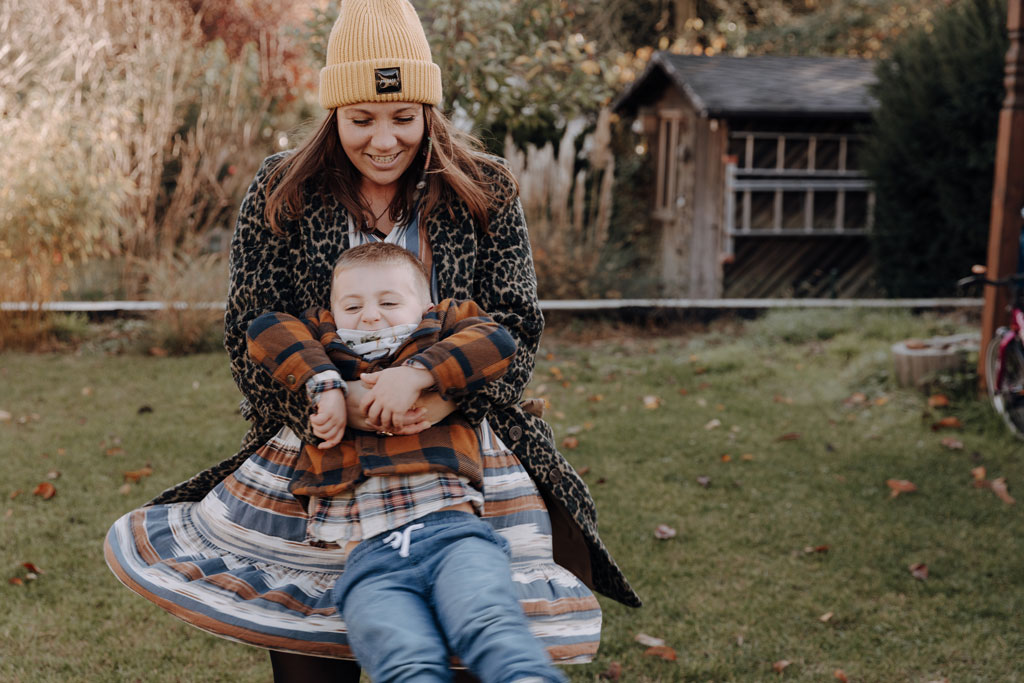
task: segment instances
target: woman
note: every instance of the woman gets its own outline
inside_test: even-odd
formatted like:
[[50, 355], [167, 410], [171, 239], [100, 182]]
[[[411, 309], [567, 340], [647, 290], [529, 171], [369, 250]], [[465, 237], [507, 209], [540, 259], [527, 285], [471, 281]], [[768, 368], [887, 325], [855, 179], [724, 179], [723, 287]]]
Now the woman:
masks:
[[[292, 313], [327, 304], [332, 265], [343, 249], [371, 240], [393, 241], [417, 253], [431, 269], [435, 298], [474, 299], [515, 337], [520, 350], [505, 376], [457, 406], [473, 424], [479, 423], [485, 448], [485, 516], [513, 542], [513, 567], [520, 572], [520, 599], [539, 630], [556, 634], [544, 643], [556, 661], [585, 661], [594, 655], [601, 612], [585, 585], [633, 607], [641, 603], [597, 536], [594, 504], [582, 480], [554, 448], [550, 427], [519, 404], [530, 375], [543, 326], [526, 228], [514, 180], [501, 161], [475, 151], [435, 108], [441, 102], [441, 80], [419, 21], [408, 0], [345, 0], [330, 36], [326, 67], [321, 71], [320, 102], [329, 112], [316, 133], [295, 152], [266, 159], [241, 206], [231, 251], [231, 279], [224, 331], [234, 378], [245, 397], [242, 413], [253, 422], [238, 454], [160, 495], [148, 506], [124, 516], [111, 530], [106, 544], [107, 563], [126, 585], [187, 621], [216, 634], [271, 649], [275, 680], [358, 680], [358, 666], [338, 660], [348, 655], [343, 625], [326, 598], [344, 566], [337, 549], [305, 543], [305, 512], [285, 489], [300, 439], [316, 442], [309, 428], [310, 402], [307, 392], [282, 389], [246, 357], [245, 333], [250, 321], [269, 310]], [[422, 398], [427, 420], [437, 421], [453, 409], [435, 395]], [[371, 427], [357, 420], [359, 394], [352, 391], [348, 410], [356, 427]], [[550, 562], [549, 534], [554, 535], [554, 563]]]

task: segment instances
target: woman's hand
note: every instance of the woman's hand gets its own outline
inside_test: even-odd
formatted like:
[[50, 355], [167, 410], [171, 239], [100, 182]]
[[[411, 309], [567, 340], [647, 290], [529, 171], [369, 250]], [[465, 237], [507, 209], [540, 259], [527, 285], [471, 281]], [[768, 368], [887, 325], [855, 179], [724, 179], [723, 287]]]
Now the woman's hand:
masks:
[[[442, 420], [457, 408], [454, 402], [446, 401], [436, 392], [427, 392], [422, 394], [412, 410], [408, 411], [402, 419], [407, 426], [391, 433], [405, 435], [418, 433]], [[348, 410], [347, 414], [348, 424], [354, 428], [366, 431], [381, 431], [381, 425], [369, 423], [360, 406], [369, 389], [364, 383], [360, 382], [349, 382], [346, 402]]]
[[360, 382], [370, 388], [360, 404], [361, 410], [366, 416], [369, 423], [380, 425], [384, 431], [392, 433], [402, 433], [405, 428], [417, 426], [421, 421], [418, 416], [409, 418], [422, 392], [434, 384], [434, 378], [426, 368], [407, 365], [401, 365], [370, 373], [361, 373]]

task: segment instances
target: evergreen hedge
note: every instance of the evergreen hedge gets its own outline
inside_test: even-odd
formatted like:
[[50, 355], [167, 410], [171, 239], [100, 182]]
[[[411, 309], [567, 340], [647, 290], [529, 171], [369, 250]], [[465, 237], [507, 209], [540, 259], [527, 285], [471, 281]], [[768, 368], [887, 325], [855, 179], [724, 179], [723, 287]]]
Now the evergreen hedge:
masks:
[[891, 56], [879, 62], [872, 92], [878, 103], [866, 146], [865, 168], [876, 186], [873, 244], [879, 281], [890, 296], [911, 297], [953, 294], [956, 279], [968, 274], [971, 264], [985, 263], [999, 111], [1002, 103], [1005, 56], [1008, 47], [1005, 0], [959, 0], [938, 11], [931, 24], [903, 35], [892, 48]]

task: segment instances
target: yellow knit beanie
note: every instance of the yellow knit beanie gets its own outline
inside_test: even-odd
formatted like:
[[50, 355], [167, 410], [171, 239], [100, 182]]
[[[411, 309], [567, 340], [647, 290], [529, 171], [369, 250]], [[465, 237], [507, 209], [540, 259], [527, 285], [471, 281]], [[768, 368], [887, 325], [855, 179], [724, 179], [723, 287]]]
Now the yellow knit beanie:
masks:
[[440, 68], [431, 61], [430, 48], [415, 10], [408, 0], [342, 0], [338, 17], [329, 37], [325, 67], [321, 70], [319, 96], [321, 105], [328, 109], [361, 102], [414, 102], [435, 105], [440, 104], [442, 91]]

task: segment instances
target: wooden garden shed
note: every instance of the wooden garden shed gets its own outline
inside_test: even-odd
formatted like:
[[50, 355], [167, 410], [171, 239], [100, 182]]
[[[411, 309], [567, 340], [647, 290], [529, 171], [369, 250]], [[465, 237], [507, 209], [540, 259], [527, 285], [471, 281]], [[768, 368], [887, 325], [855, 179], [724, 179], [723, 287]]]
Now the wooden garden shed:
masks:
[[697, 298], [816, 297], [850, 297], [875, 295], [867, 234], [873, 211], [873, 191], [858, 162], [864, 128], [874, 103], [867, 90], [873, 79], [873, 63], [851, 58], [688, 56], [655, 52], [645, 72], [613, 102], [614, 112], [634, 118], [633, 130], [644, 137], [643, 148], [653, 166], [649, 216], [660, 239], [659, 279], [663, 296]]

